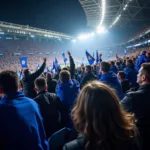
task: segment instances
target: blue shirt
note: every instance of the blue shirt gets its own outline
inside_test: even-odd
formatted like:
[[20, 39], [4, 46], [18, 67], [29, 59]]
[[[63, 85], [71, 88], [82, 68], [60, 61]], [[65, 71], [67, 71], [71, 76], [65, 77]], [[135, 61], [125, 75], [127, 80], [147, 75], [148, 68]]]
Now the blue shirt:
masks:
[[39, 111], [37, 104], [31, 99], [28, 98], [24, 96], [22, 92], [15, 92], [17, 93], [13, 93], [9, 94], [2, 98], [0, 102], [0, 149], [3, 150], [48, 150], [48, 145], [46, 139], [45, 132], [43, 127], [42, 118]]

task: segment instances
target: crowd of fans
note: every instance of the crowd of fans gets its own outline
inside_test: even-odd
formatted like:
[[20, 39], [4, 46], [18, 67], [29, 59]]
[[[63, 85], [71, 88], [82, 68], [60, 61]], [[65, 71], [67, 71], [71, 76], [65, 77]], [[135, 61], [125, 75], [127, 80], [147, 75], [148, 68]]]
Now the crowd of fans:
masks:
[[73, 57], [69, 51], [68, 52], [70, 66], [56, 69], [56, 73], [48, 72], [43, 72], [48, 64], [46, 58], [44, 58], [40, 68], [32, 74], [31, 72], [32, 68], [23, 69], [21, 80], [9, 63], [10, 67], [5, 71], [1, 67], [0, 74], [0, 93], [1, 97], [0, 104], [0, 149], [3, 150], [58, 150], [113, 150], [148, 150], [149, 148], [150, 128], [149, 130], [150, 122], [150, 103], [149, 99], [150, 93], [150, 51], [138, 51], [121, 58], [116, 53], [116, 59], [109, 61], [103, 61], [101, 53], [99, 57], [100, 62], [93, 65], [82, 65], [76, 68]]
[[47, 64], [50, 68], [52, 66], [53, 62], [55, 59], [56, 56], [60, 64], [63, 64], [63, 60], [61, 56], [61, 53], [58, 53], [63, 50], [61, 49], [66, 49], [63, 42], [57, 41], [57, 44], [54, 40], [52, 41], [43, 41], [41, 42], [37, 40], [10, 40], [0, 39], [0, 71], [5, 70], [20, 70], [21, 67], [20, 66], [19, 58], [21, 57], [25, 57], [25, 55], [28, 59], [28, 66], [30, 69], [31, 70], [35, 70], [37, 66], [37, 65], [42, 63], [42, 58], [45, 56], [47, 56]]

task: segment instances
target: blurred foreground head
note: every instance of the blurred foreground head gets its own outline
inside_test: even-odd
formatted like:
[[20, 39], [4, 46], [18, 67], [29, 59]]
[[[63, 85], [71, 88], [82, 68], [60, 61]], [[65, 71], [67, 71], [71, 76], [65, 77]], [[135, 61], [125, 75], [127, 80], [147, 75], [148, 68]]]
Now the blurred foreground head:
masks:
[[111, 139], [116, 139], [115, 143], [116, 143], [121, 140], [131, 140], [135, 138], [135, 130], [134, 117], [124, 111], [119, 102], [119, 100], [114, 91], [108, 86], [104, 84], [97, 81], [93, 81], [93, 82], [87, 84], [81, 91], [78, 97], [76, 104], [73, 109], [72, 112], [72, 116], [74, 124], [77, 130], [78, 131], [83, 134], [86, 140], [86, 149], [106, 149], [106, 145], [111, 145], [112, 143]]

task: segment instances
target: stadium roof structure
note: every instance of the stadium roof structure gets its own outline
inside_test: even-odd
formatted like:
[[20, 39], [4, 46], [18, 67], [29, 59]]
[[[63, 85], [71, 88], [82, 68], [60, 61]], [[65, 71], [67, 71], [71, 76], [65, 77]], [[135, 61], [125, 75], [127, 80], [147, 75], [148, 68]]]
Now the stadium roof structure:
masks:
[[124, 27], [129, 26], [133, 27], [138, 25], [139, 23], [139, 22], [149, 23], [150, 21], [150, 0], [106, 0], [79, 0], [79, 1], [83, 8], [85, 12], [87, 19], [87, 24], [88, 26], [97, 27], [99, 24], [100, 23], [104, 7], [103, 9], [102, 6], [102, 2], [105, 1], [106, 5], [104, 18], [103, 23], [103, 27], [104, 25], [107, 29], [117, 25], [118, 26]]
[[2, 31], [2, 29], [5, 29], [6, 32], [11, 32], [20, 33], [32, 36], [35, 35], [39, 36], [48, 37], [62, 39], [66, 39], [71, 40], [75, 38], [69, 35], [57, 32], [56, 32], [49, 30], [41, 29], [33, 27], [22, 25], [20, 25], [12, 23], [4, 22], [0, 21], [0, 29], [1, 29], [0, 31]]

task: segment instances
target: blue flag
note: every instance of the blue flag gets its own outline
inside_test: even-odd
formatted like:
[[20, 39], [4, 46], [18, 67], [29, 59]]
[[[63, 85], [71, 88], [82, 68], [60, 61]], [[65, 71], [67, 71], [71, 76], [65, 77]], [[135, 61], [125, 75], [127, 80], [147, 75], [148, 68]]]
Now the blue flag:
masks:
[[124, 55], [128, 54], [127, 53], [127, 50], [125, 48], [124, 50]]
[[56, 70], [54, 61], [53, 60], [53, 65], [52, 70]]
[[61, 68], [58, 62], [57, 58], [56, 57], [54, 63], [55, 69], [56, 71]]
[[62, 53], [62, 55], [65, 65], [67, 61], [67, 59], [65, 56], [65, 53]]
[[91, 65], [94, 63], [95, 59], [86, 51], [86, 55], [89, 63]]
[[27, 57], [21, 57], [20, 59], [20, 63], [22, 68], [27, 68]]

